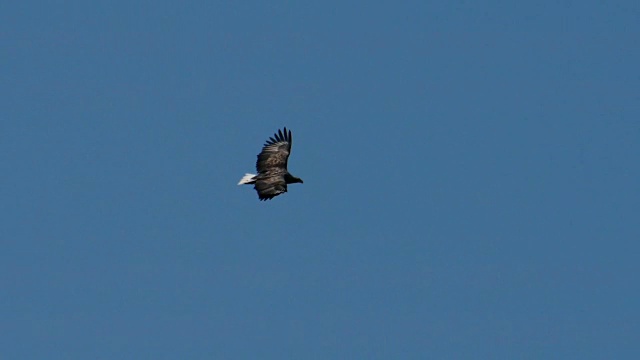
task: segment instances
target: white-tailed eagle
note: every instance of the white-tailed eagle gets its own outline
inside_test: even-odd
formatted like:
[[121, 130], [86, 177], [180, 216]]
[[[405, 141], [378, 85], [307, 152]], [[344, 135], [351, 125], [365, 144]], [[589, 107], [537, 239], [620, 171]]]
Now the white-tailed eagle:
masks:
[[237, 185], [254, 184], [254, 188], [257, 192], [260, 200], [269, 200], [283, 193], [287, 192], [287, 184], [298, 183], [303, 183], [303, 180], [292, 175], [288, 172], [287, 167], [288, 158], [291, 152], [292, 140], [291, 130], [287, 131], [286, 126], [283, 131], [279, 130], [264, 145], [261, 152], [257, 157], [256, 168], [258, 175], [246, 173]]

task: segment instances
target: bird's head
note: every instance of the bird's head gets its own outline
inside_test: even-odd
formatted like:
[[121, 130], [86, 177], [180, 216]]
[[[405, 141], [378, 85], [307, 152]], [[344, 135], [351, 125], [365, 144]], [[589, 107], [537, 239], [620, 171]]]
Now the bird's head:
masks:
[[303, 183], [303, 180], [292, 175], [288, 173], [284, 176], [285, 181], [287, 184], [298, 183]]

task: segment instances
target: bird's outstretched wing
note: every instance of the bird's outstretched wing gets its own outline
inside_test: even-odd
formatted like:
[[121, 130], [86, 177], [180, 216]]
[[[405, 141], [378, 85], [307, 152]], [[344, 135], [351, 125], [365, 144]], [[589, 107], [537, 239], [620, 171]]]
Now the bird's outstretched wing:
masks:
[[287, 185], [285, 181], [283, 176], [276, 174], [273, 175], [260, 177], [256, 182], [254, 187], [258, 194], [260, 201], [269, 200], [283, 193], [287, 192]]
[[292, 143], [292, 139], [291, 130], [287, 131], [286, 126], [283, 131], [280, 130], [264, 144], [263, 148], [257, 159], [256, 167], [258, 174], [274, 173], [282, 173], [282, 169], [286, 174], [288, 158], [290, 154]]

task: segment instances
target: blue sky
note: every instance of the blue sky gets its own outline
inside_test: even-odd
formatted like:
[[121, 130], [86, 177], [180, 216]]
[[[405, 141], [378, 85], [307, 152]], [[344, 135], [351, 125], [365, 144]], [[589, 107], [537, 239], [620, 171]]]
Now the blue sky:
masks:
[[[0, 241], [0, 357], [7, 359], [635, 359], [640, 355], [639, 256], [640, 252], [640, 5], [633, 1], [588, 1], [526, 2], [491, 1], [321, 2], [7, 2], [0, 12], [2, 82], [0, 101]], [[283, 125], [295, 133], [289, 170], [306, 182], [290, 186], [288, 193], [263, 204], [250, 187], [235, 186], [242, 174], [254, 171], [255, 157], [264, 141]]]

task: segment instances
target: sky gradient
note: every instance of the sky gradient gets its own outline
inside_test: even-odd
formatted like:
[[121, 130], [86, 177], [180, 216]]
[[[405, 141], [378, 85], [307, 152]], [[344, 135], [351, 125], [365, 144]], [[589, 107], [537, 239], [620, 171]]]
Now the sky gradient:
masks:
[[[640, 263], [640, 4], [633, 1], [585, 1], [499, 2], [495, 1], [311, 2], [274, 1], [12, 2], [1, 6], [0, 187], [0, 358], [12, 359], [640, 359]], [[256, 156], [265, 140], [285, 125], [295, 137], [288, 170], [305, 181], [269, 202], [259, 202], [254, 189], [235, 185], [245, 172], [254, 172]]]

